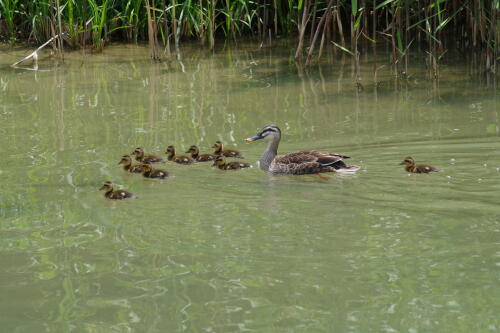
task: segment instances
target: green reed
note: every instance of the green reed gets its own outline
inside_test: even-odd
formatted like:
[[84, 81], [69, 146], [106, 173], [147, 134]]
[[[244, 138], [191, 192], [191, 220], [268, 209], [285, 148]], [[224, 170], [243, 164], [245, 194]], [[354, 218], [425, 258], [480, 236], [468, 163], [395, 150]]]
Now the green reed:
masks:
[[392, 49], [391, 63], [394, 73], [407, 71], [410, 47], [427, 52], [429, 68], [437, 68], [438, 63], [450, 48], [474, 49], [485, 51], [486, 70], [495, 72], [498, 58], [498, 42], [500, 33], [499, 16], [499, 0], [264, 0], [163, 0], [149, 1], [152, 12], [146, 10], [147, 0], [58, 0], [62, 20], [59, 28], [57, 0], [0, 0], [0, 38], [6, 41], [28, 41], [43, 42], [61, 30], [67, 33], [66, 41], [72, 48], [89, 47], [99, 50], [109, 41], [137, 41], [148, 40], [148, 34], [154, 33], [166, 46], [173, 42], [177, 49], [182, 42], [195, 39], [212, 49], [218, 39], [237, 41], [243, 38], [257, 38], [263, 41], [281, 36], [298, 37], [296, 56], [297, 61], [312, 64], [318, 61], [325, 47], [331, 47], [335, 50], [349, 50], [356, 58], [369, 45], [388, 43]]

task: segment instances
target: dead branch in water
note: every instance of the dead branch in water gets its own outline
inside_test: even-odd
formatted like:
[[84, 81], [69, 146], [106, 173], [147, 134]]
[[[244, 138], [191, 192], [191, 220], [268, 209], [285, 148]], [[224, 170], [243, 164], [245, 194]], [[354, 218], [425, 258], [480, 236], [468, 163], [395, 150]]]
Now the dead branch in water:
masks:
[[36, 62], [38, 59], [38, 51], [39, 51], [56, 39], [65, 34], [63, 33], [54, 36], [47, 41], [39, 47], [33, 52], [29, 55], [17, 62], [11, 65], [12, 67], [16, 67], [19, 64], [27, 60], [32, 59]]

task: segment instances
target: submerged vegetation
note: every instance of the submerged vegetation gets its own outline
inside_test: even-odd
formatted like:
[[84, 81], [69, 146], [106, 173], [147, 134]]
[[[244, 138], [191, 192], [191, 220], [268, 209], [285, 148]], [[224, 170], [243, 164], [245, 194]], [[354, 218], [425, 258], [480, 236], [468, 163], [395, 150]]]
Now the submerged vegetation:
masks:
[[136, 42], [149, 39], [151, 58], [170, 57], [172, 46], [176, 51], [182, 41], [195, 40], [213, 50], [217, 39], [237, 41], [243, 36], [253, 36], [269, 44], [277, 37], [286, 36], [299, 37], [295, 58], [299, 63], [310, 64], [320, 57], [327, 46], [347, 53], [359, 60], [360, 48], [386, 41], [392, 47], [392, 63], [395, 71], [403, 72], [412, 45], [417, 45], [428, 53], [428, 65], [437, 73], [437, 63], [449, 48], [466, 49], [478, 49], [484, 52], [484, 62], [486, 70], [496, 72], [495, 64], [499, 58], [498, 47], [500, 31], [499, 0], [266, 0], [40, 0], [0, 0], [0, 35], [3, 40], [13, 43], [20, 40], [41, 43], [58, 34], [64, 36], [65, 44], [72, 48], [90, 48], [101, 50], [109, 41], [121, 41]]

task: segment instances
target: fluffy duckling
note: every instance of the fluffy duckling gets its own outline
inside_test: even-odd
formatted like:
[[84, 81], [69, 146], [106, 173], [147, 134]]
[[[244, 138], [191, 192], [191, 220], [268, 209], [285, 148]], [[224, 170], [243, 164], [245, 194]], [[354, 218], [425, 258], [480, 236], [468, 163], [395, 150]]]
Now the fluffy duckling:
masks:
[[129, 198], [136, 198], [136, 196], [129, 192], [124, 190], [114, 190], [114, 186], [112, 182], [107, 180], [99, 190], [103, 190], [106, 191], [104, 195], [106, 198], [111, 199], [117, 199], [119, 200]]
[[132, 165], [132, 158], [128, 155], [124, 155], [118, 164], [122, 164], [124, 170], [133, 173], [141, 173], [144, 171], [142, 165]]
[[144, 177], [149, 178], [156, 178], [163, 179], [169, 177], [169, 173], [165, 170], [157, 169], [153, 169], [152, 165], [150, 164], [143, 164], [142, 167], [144, 171], [143, 174]]
[[163, 162], [165, 161], [161, 158], [154, 155], [145, 155], [144, 152], [143, 148], [139, 148], [141, 147], [137, 148], [131, 153], [135, 156], [136, 160], [142, 163], [152, 163]]
[[238, 170], [244, 168], [248, 168], [252, 167], [249, 163], [237, 162], [226, 162], [224, 157], [222, 156], [217, 156], [215, 160], [214, 161], [212, 166], [216, 166], [218, 168], [222, 170]]
[[215, 155], [221, 155], [226, 157], [243, 158], [245, 157], [239, 152], [239, 151], [227, 149], [224, 149], [223, 145], [221, 141], [216, 141], [212, 147], [213, 148], [215, 149], [214, 154]]
[[178, 155], [175, 154], [175, 148], [173, 145], [169, 145], [171, 146], [168, 146], [166, 152], [164, 153], [168, 155], [168, 160], [171, 161], [181, 164], [188, 165], [194, 163], [194, 160], [188, 156]]
[[200, 162], [204, 162], [213, 161], [216, 157], [216, 155], [210, 154], [199, 154], [199, 149], [196, 145], [192, 145], [186, 152], [187, 153], [191, 153], [191, 156], [195, 161]]
[[434, 167], [430, 165], [426, 164], [415, 164], [415, 160], [411, 157], [407, 157], [399, 164], [401, 165], [405, 165], [405, 169], [407, 172], [414, 173], [425, 173], [436, 172], [439, 170]]

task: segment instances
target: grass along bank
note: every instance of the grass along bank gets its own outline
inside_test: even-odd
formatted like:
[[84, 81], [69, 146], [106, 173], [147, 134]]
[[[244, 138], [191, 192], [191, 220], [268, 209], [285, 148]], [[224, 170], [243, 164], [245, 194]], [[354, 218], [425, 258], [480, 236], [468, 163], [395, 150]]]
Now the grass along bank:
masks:
[[298, 63], [308, 65], [314, 63], [325, 54], [324, 49], [329, 46], [348, 54], [359, 64], [360, 48], [387, 42], [392, 49], [391, 60], [394, 72], [403, 72], [408, 63], [410, 50], [415, 46], [427, 52], [429, 66], [438, 76], [438, 63], [450, 48], [473, 49], [482, 52], [484, 70], [495, 72], [498, 59], [498, 42], [500, 34], [499, 14], [500, 0], [485, 1], [481, 0], [259, 0], [172, 0], [166, 1], [146, 0], [0, 0], [0, 37], [9, 43], [28, 42], [39, 45], [58, 34], [64, 35], [64, 43], [59, 43], [59, 51], [64, 46], [71, 48], [91, 48], [99, 52], [109, 41], [121, 41], [134, 42], [149, 40], [152, 58], [170, 57], [184, 40], [197, 40], [208, 49], [214, 49], [217, 40], [236, 41], [252, 36], [270, 44], [278, 36], [296, 37], [298, 41], [295, 57]]

